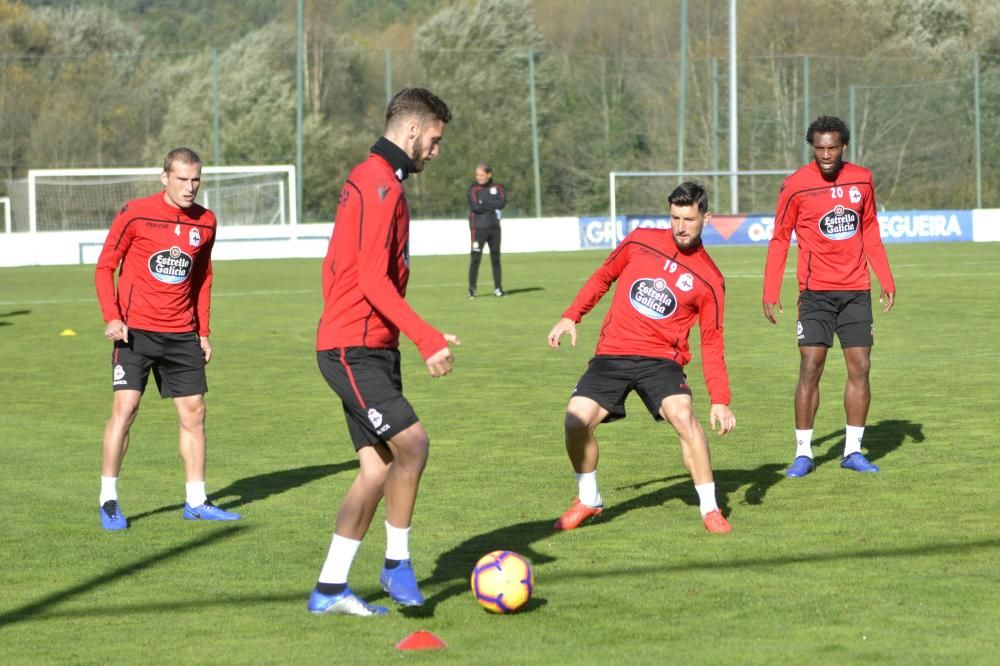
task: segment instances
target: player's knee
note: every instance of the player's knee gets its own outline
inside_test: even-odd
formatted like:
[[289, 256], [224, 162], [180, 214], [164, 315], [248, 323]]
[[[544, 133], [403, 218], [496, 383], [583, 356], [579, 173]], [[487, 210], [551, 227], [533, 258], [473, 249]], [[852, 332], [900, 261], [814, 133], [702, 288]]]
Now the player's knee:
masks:
[[572, 411], [567, 411], [565, 415], [564, 425], [566, 436], [569, 438], [575, 439], [589, 435], [592, 427], [584, 415], [578, 414]]
[[139, 400], [121, 399], [123, 400], [116, 400], [113, 407], [111, 420], [120, 427], [128, 428], [135, 420], [137, 416], [139, 408]]
[[206, 415], [206, 411], [205, 402], [200, 401], [188, 401], [178, 404], [178, 414], [181, 427], [188, 430], [200, 429], [204, 426]]

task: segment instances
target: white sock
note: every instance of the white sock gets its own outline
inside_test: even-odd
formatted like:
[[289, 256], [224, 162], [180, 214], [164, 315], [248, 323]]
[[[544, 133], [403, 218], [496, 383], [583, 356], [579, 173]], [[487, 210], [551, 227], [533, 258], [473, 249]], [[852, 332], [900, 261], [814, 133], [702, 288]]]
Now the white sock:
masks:
[[861, 445], [865, 427], [863, 426], [856, 426], [846, 425], [845, 431], [846, 435], [844, 454], [844, 458], [854, 453], [861, 452]]
[[194, 507], [198, 507], [205, 503], [207, 499], [204, 480], [199, 482], [188, 482], [185, 484], [186, 488], [186, 500], [189, 506]]
[[99, 503], [101, 506], [108, 501], [118, 499], [117, 484], [118, 477], [101, 476], [101, 489]]
[[795, 429], [796, 445], [796, 457], [804, 456], [813, 459], [813, 454], [811, 444], [813, 433], [813, 429]]
[[318, 579], [319, 583], [336, 584], [346, 584], [348, 575], [354, 559], [362, 542], [334, 534], [328, 554]]
[[718, 509], [715, 491], [715, 482], [705, 484], [695, 485], [695, 489], [699, 497], [700, 511], [703, 517], [709, 513]]
[[398, 528], [391, 525], [386, 520], [385, 525], [387, 538], [385, 558], [393, 560], [405, 560], [410, 559], [408, 544], [410, 528]]
[[589, 473], [575, 473], [578, 484], [578, 496], [581, 502], [590, 507], [595, 507], [602, 506], [603, 502], [602, 498], [598, 491], [597, 482], [597, 470]]

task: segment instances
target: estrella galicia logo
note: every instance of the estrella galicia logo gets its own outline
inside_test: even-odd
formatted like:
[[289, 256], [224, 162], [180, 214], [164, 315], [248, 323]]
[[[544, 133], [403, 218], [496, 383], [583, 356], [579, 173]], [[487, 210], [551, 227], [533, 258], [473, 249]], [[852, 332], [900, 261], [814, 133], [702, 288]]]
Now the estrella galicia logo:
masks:
[[819, 231], [830, 240], [844, 240], [853, 237], [856, 233], [860, 225], [860, 218], [857, 212], [838, 204], [835, 208], [825, 214], [819, 221]]
[[670, 289], [663, 278], [640, 278], [631, 284], [629, 296], [632, 306], [641, 314], [649, 318], [658, 320], [668, 318], [676, 311], [677, 303], [675, 295]]
[[151, 255], [148, 263], [149, 269], [154, 278], [168, 284], [178, 284], [186, 281], [192, 271], [193, 261], [191, 256], [176, 246], [172, 246], [169, 250], [162, 250]]

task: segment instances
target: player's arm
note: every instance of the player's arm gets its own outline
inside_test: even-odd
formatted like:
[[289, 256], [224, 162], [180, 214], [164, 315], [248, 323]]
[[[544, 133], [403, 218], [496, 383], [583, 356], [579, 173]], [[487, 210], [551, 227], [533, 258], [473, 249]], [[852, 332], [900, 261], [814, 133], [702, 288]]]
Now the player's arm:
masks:
[[388, 273], [390, 262], [395, 261], [389, 251], [389, 239], [394, 230], [392, 224], [398, 200], [384, 201], [375, 196], [367, 196], [362, 192], [358, 215], [362, 216], [361, 225], [362, 233], [358, 259], [359, 275], [359, 286], [365, 298], [384, 317], [390, 321], [415, 343], [433, 376], [448, 374], [452, 360], [448, 345], [449, 341], [460, 345], [458, 337], [445, 335], [435, 329], [418, 315], [398, 292]]
[[699, 325], [701, 344], [701, 355], [702, 369], [711, 403], [710, 416], [710, 427], [720, 435], [724, 435], [735, 428], [736, 420], [729, 406], [731, 399], [730, 385], [724, 351], [724, 283], [713, 283], [714, 294], [706, 291], [699, 304]]
[[491, 195], [491, 199], [492, 207], [498, 210], [504, 208], [506, 204], [506, 198], [504, 186], [498, 183], [495, 183], [495, 187], [497, 191], [496, 195]]
[[784, 313], [780, 301], [780, 292], [792, 233], [798, 214], [798, 207], [793, 185], [786, 180], [782, 185], [778, 198], [775, 216], [773, 235], [768, 247], [765, 266], [762, 305], [765, 318], [773, 324], [777, 323], [775, 313]]
[[561, 319], [553, 326], [548, 336], [548, 345], [553, 348], [559, 347], [559, 337], [568, 333], [571, 337], [571, 345], [576, 346], [576, 325], [604, 296], [627, 265], [631, 244], [627, 236], [583, 285], [571, 305], [564, 312]]
[[124, 206], [113, 221], [100, 254], [95, 271], [95, 285], [103, 319], [106, 323], [105, 336], [112, 340], [128, 340], [128, 328], [124, 321], [118, 305], [115, 286], [114, 274], [134, 239], [133, 225], [129, 224], [133, 214]]
[[213, 231], [212, 239], [208, 244], [199, 254], [193, 277], [192, 290], [197, 321], [197, 330], [202, 351], [206, 364], [210, 361], [212, 354], [212, 347], [209, 341], [210, 329], [211, 289], [213, 281], [213, 272], [211, 260], [211, 252], [214, 246], [215, 236]]
[[483, 214], [491, 211], [494, 208], [484, 199], [483, 194], [486, 190], [481, 186], [475, 184], [469, 187], [468, 196], [468, 200], [471, 212], [478, 214]]
[[877, 276], [881, 288], [879, 302], [883, 304], [883, 310], [888, 313], [894, 305], [895, 289], [894, 281], [889, 264], [886, 251], [881, 239], [880, 227], [877, 217], [874, 190], [874, 186], [870, 182], [868, 194], [864, 199], [862, 211], [862, 240], [865, 254], [868, 261]]

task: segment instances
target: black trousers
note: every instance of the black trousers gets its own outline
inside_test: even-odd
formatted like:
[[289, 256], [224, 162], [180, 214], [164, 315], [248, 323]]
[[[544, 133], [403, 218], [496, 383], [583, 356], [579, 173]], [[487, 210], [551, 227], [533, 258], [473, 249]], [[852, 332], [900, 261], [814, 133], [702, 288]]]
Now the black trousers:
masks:
[[501, 228], [489, 229], [472, 229], [472, 244], [469, 273], [469, 289], [476, 290], [479, 268], [484, 248], [488, 245], [492, 269], [494, 285], [494, 289], [502, 289], [501, 266]]

